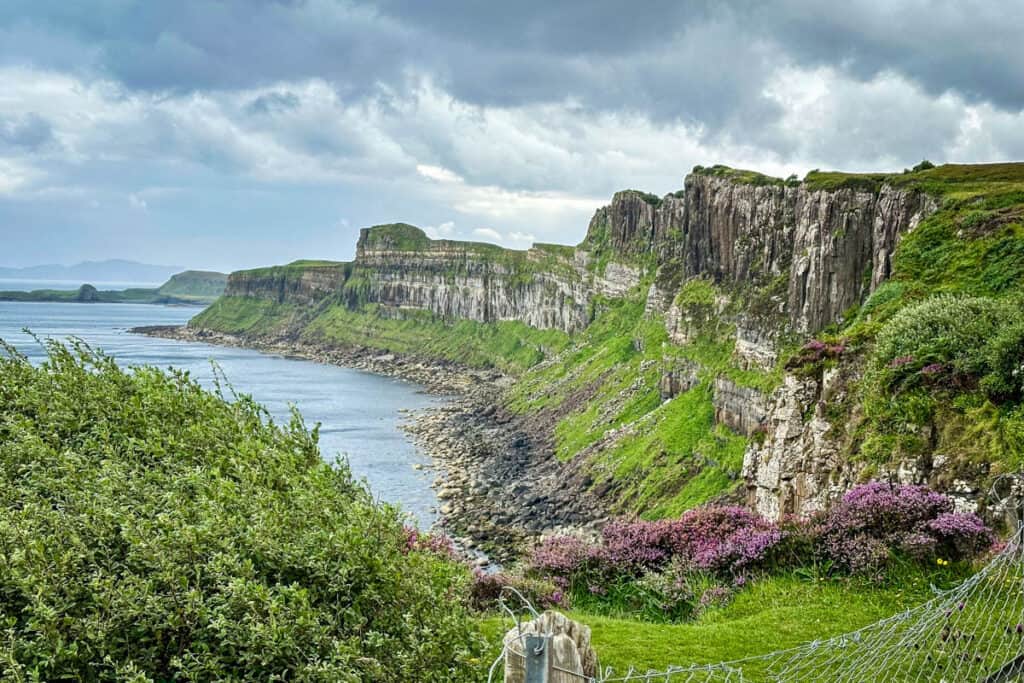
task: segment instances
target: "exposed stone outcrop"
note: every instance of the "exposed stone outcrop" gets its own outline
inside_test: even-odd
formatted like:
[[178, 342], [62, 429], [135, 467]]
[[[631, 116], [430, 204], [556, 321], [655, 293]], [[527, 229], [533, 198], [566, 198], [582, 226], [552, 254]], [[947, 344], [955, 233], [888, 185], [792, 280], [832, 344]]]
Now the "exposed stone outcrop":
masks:
[[715, 410], [715, 419], [717, 423], [724, 424], [739, 433], [750, 436], [760, 431], [767, 416], [768, 409], [767, 400], [763, 393], [755, 389], [739, 385], [725, 377], [719, 377], [714, 380], [712, 400]]
[[787, 375], [782, 386], [773, 393], [763, 423], [765, 437], [763, 443], [752, 442], [745, 453], [743, 471], [748, 491], [748, 503], [767, 518], [777, 519], [786, 514], [805, 514], [823, 509], [852, 484], [849, 474], [845, 473], [838, 440], [831, 434], [832, 424], [824, 417], [828, 400], [839, 400], [839, 373], [832, 372], [819, 379]]
[[687, 276], [710, 276], [719, 282], [743, 286], [764, 286], [779, 276], [787, 279], [785, 313], [794, 332], [812, 333], [839, 319], [843, 312], [859, 302], [888, 275], [891, 255], [900, 236], [936, 208], [934, 200], [919, 192], [883, 187], [879, 193], [857, 189], [810, 190], [803, 186], [745, 184], [721, 177], [692, 174], [686, 180], [686, 204], [683, 219], [683, 260]]
[[826, 509], [847, 491], [861, 481], [873, 479], [903, 484], [923, 484], [948, 493], [960, 510], [975, 511], [983, 493], [976, 484], [988, 477], [988, 465], [984, 463], [955, 463], [949, 454], [930, 452], [918, 456], [880, 464], [850, 458], [846, 447], [860, 417], [856, 411], [842, 411], [842, 423], [836, 424], [829, 419], [829, 407], [850, 404], [847, 393], [858, 372], [856, 364], [837, 367], [812, 376], [787, 375], [782, 386], [771, 395], [763, 428], [764, 440], [751, 442], [745, 453], [742, 473], [746, 483], [748, 504], [770, 520], [790, 514], [806, 515]]
[[662, 376], [659, 382], [659, 390], [662, 400], [667, 400], [685, 392], [694, 387], [700, 382], [699, 375], [700, 366], [695, 362], [684, 359], [669, 358], [663, 362]]

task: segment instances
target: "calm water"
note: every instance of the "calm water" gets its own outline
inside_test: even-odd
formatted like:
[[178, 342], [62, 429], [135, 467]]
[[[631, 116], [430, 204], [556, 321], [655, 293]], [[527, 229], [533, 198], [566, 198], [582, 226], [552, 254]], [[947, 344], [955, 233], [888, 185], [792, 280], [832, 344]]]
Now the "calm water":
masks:
[[347, 457], [356, 477], [365, 477], [377, 498], [397, 504], [415, 516], [422, 528], [430, 525], [436, 516], [429, 510], [437, 504], [426, 470], [413, 470], [414, 463], [428, 464], [430, 458], [416, 449], [398, 428], [402, 416], [399, 410], [425, 408], [438, 400], [422, 393], [416, 385], [363, 372], [240, 349], [151, 338], [127, 333], [129, 328], [141, 325], [181, 325], [198, 312], [199, 308], [125, 304], [80, 304], [0, 302], [0, 336], [37, 361], [44, 355], [39, 346], [20, 330], [26, 327], [42, 338], [76, 336], [116, 357], [122, 365], [174, 366], [188, 370], [205, 386], [212, 386], [211, 358], [218, 363], [238, 392], [250, 393], [278, 420], [287, 420], [290, 402], [297, 406], [310, 426], [320, 421], [320, 446], [325, 458], [332, 461], [338, 453]]

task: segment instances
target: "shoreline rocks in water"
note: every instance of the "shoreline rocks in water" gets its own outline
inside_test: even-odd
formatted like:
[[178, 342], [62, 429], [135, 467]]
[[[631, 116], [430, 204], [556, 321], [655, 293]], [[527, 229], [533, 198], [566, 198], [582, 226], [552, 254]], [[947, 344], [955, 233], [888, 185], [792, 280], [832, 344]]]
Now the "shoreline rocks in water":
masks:
[[184, 327], [151, 326], [135, 328], [130, 332], [163, 338], [245, 348], [347, 367], [417, 383], [428, 392], [448, 399], [442, 405], [418, 411], [404, 411], [408, 418], [401, 428], [431, 457], [440, 476], [432, 483], [439, 499], [438, 526], [479, 565], [487, 564], [487, 558], [502, 564], [515, 560], [532, 540], [557, 532], [593, 533], [605, 518], [603, 508], [586, 490], [585, 483], [575, 479], [568, 466], [558, 461], [545, 444], [545, 435], [532, 433], [525, 421], [501, 408], [501, 393], [512, 379], [497, 370], [467, 368], [450, 363], [420, 359], [364, 348], [339, 348], [286, 338], [252, 338]]

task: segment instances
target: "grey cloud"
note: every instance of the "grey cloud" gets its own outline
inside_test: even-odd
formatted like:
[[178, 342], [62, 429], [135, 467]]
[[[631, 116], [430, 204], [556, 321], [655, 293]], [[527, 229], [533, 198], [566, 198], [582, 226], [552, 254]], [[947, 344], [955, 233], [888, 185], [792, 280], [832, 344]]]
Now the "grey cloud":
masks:
[[1024, 108], [1024, 62], [1017, 55], [1019, 3], [885, 2], [856, 1], [840, 5], [794, 0], [778, 3], [652, 0], [639, 6], [605, 0], [570, 3], [529, 0], [518, 3], [482, 3], [465, 0], [385, 0], [377, 6], [330, 0], [145, 3], [101, 0], [99, 6], [53, 0], [15, 0], [0, 8], [0, 25], [59, 36], [37, 51], [23, 43], [0, 51], [6, 58], [66, 66], [69, 53], [87, 57], [86, 68], [110, 75], [132, 88], [155, 90], [234, 89], [315, 77], [326, 78], [348, 99], [375, 95], [380, 85], [407, 90], [410, 73], [426, 73], [459, 98], [472, 104], [504, 106], [571, 100], [594, 112], [640, 112], [657, 121], [684, 121], [702, 124], [710, 134], [735, 132], [779, 117], [778, 108], [761, 94], [766, 77], [780, 64], [834, 67], [865, 81], [892, 70], [934, 95], [953, 90], [969, 101], [987, 101], [1013, 112]]
[[24, 116], [4, 119], [0, 116], [0, 148], [6, 147], [20, 150], [24, 152], [32, 152], [37, 151], [55, 140], [52, 125], [44, 118], [36, 113], [30, 113]]
[[897, 2], [852, 0], [841, 5], [788, 0], [782, 7], [774, 3], [759, 5], [750, 13], [750, 23], [773, 36], [786, 50], [794, 61], [807, 65], [835, 66], [862, 80], [869, 80], [884, 72], [898, 72], [933, 96], [952, 91], [973, 102], [987, 101], [1005, 109], [1018, 111], [1024, 108], [1024, 60], [1020, 59], [1021, 22], [1024, 17], [1024, 8], [1018, 0], [1008, 2], [921, 0]]
[[274, 113], [285, 112], [297, 108], [300, 104], [300, 98], [294, 93], [287, 91], [281, 92], [273, 92], [261, 95], [255, 98], [246, 106], [246, 110], [250, 113], [260, 115], [265, 115]]

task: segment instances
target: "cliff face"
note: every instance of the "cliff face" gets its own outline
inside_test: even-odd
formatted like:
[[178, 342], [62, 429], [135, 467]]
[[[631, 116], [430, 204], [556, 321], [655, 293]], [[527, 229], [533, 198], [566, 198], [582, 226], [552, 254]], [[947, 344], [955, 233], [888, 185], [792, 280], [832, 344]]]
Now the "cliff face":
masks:
[[224, 297], [248, 298], [280, 303], [288, 303], [304, 305], [316, 303], [341, 287], [346, 279], [345, 269], [340, 264], [299, 262], [293, 265], [234, 272], [229, 275], [224, 293]]
[[[481, 243], [431, 240], [418, 228], [400, 223], [363, 229], [352, 263], [308, 262], [231, 274], [224, 299], [267, 301], [302, 308], [310, 315], [281, 315], [280, 319], [300, 327], [331, 306], [368, 320], [494, 323], [505, 320], [572, 335], [567, 344], [599, 347], [595, 354], [547, 356], [509, 402], [546, 425], [559, 456], [578, 458], [583, 479], [645, 513], [650, 500], [694, 501], [681, 482], [711, 468], [720, 470], [725, 489], [740, 475], [737, 454], [742, 454], [742, 477], [748, 502], [768, 517], [822, 509], [866, 473], [863, 466], [849, 463], [842, 429], [837, 429], [829, 409], [847, 399], [853, 371], [808, 377], [784, 370], [780, 356], [841, 319], [889, 279], [900, 240], [940, 207], [938, 199], [912, 185], [866, 177], [798, 183], [715, 167], [687, 175], [684, 190], [661, 198], [631, 190], [616, 193], [608, 206], [596, 210], [582, 244], [574, 248], [542, 244], [519, 252]], [[932, 464], [904, 462], [889, 473], [902, 481], [938, 476]], [[358, 343], [375, 346], [380, 327], [372, 323]], [[681, 446], [677, 436], [683, 429], [706, 434]], [[629, 462], [642, 462], [660, 448], [663, 454], [629, 475]], [[515, 345], [544, 345], [531, 339], [517, 338]], [[678, 448], [687, 448], [686, 458], [674, 460]]]
[[[770, 303], [768, 314], [781, 314], [788, 322], [787, 331], [809, 334], [835, 321], [889, 275], [892, 250], [900, 237], [935, 206], [924, 194], [885, 188], [879, 193], [852, 190], [818, 191], [778, 184], [756, 185], [710, 175], [692, 174], [686, 178], [686, 192], [660, 199], [634, 191], [617, 192], [610, 205], [596, 211], [584, 241], [576, 250], [538, 246], [522, 253], [480, 243], [432, 240], [416, 227], [400, 224], [363, 229], [352, 264], [307, 262], [231, 274], [225, 294], [306, 305], [344, 290], [351, 305], [373, 303], [395, 318], [419, 310], [449, 321], [468, 320], [485, 323], [512, 319], [534, 327], [576, 332], [590, 323], [589, 306], [593, 296], [624, 297], [638, 285], [646, 272], [664, 271], [671, 284], [667, 293], [654, 286], [651, 295], [655, 309], [671, 305], [671, 286], [697, 276], [725, 286], [750, 290], [784, 282], [785, 298]], [[772, 360], [771, 340], [780, 330], [777, 320], [758, 321], [751, 311], [739, 311], [736, 317], [747, 354], [761, 362]], [[681, 313], [672, 311], [678, 338]]]
[[360, 281], [359, 295], [367, 302], [378, 304], [391, 315], [398, 317], [409, 311], [424, 311], [449, 321], [468, 320], [479, 322], [518, 321], [542, 329], [553, 328], [568, 332], [578, 331], [589, 322], [587, 310], [590, 294], [581, 274], [566, 254], [537, 248], [524, 252], [501, 249], [492, 245], [430, 239], [411, 226], [402, 229], [413, 236], [412, 247], [380, 233], [379, 229], [362, 229], [352, 275]]

